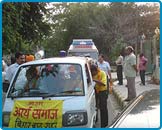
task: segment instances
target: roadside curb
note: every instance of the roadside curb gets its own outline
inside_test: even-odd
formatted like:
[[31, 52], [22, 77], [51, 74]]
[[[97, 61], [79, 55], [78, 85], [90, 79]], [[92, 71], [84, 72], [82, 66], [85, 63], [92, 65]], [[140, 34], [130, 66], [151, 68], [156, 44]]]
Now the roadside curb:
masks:
[[[115, 83], [114, 81], [112, 89], [112, 93], [117, 100], [117, 102], [121, 108], [123, 108], [127, 106], [128, 103], [129, 105], [129, 102], [126, 102], [124, 101], [127, 96], [127, 88], [123, 85], [124, 86], [119, 86], [116, 81]], [[141, 93], [145, 91], [150, 91], [148, 90], [160, 88], [160, 85], [156, 85], [148, 83], [147, 85], [142, 87], [139, 85], [140, 81], [139, 76], [136, 80], [135, 85], [136, 83], [136, 90], [137, 96]], [[123, 81], [125, 82], [124, 79]]]
[[[125, 88], [125, 84], [127, 84], [127, 82], [124, 76], [123, 79], [123, 85], [118, 85], [118, 81], [116, 77], [116, 74], [112, 75], [114, 76], [112, 80], [113, 80], [112, 93], [116, 99], [117, 101], [117, 102], [121, 108], [127, 107], [126, 106], [130, 103], [125, 101], [124, 101], [127, 97], [127, 91], [128, 91], [126, 87]], [[148, 81], [151, 81], [151, 75], [146, 75], [145, 80], [146, 78], [146, 84], [145, 86], [141, 86], [140, 84], [141, 80], [139, 75], [137, 75], [135, 79], [135, 83], [136, 91], [137, 96], [141, 93], [145, 91], [149, 91], [151, 89], [160, 89], [160, 85], [153, 84], [150, 82]]]
[[116, 98], [118, 103], [121, 107], [122, 108], [126, 107], [128, 103], [124, 102], [124, 98], [125, 99], [122, 95], [120, 91], [116, 89], [117, 85], [114, 85], [112, 89], [112, 93], [115, 97]]

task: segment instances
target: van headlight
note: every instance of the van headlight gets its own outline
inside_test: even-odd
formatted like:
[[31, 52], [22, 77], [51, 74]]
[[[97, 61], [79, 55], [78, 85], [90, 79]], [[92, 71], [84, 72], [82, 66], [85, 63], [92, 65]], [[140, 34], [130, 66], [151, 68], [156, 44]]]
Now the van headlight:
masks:
[[10, 113], [3, 113], [3, 120], [2, 118], [3, 122], [2, 121], [3, 125], [4, 126], [8, 126], [9, 124], [10, 117]]
[[87, 112], [83, 111], [76, 111], [78, 112], [74, 111], [76, 112], [70, 111], [72, 112], [66, 112], [63, 116], [63, 126], [73, 126], [86, 125], [88, 121], [87, 114]]

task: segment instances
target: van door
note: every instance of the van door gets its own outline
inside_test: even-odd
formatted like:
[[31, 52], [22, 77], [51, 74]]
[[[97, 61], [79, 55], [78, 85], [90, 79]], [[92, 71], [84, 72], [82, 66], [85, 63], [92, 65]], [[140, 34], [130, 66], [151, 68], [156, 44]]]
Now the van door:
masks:
[[87, 83], [87, 96], [88, 94], [87, 98], [88, 110], [90, 114], [89, 116], [90, 118], [91, 126], [93, 126], [95, 122], [96, 118], [96, 104], [95, 93], [94, 89], [95, 83], [93, 82], [89, 66], [88, 65], [87, 63], [86, 65], [86, 69]]

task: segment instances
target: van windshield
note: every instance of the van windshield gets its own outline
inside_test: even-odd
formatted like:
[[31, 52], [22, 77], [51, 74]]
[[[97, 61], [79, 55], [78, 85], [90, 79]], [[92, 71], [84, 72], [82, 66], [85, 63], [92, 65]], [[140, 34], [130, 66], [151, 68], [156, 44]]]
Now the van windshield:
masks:
[[68, 96], [66, 95], [74, 96], [83, 95], [84, 93], [83, 78], [81, 68], [81, 66], [77, 64], [44, 64], [42, 65], [33, 65], [21, 67], [16, 75], [16, 76], [9, 92], [9, 97], [45, 97], [49, 95], [62, 96]]
[[96, 52], [69, 52], [69, 55], [74, 56], [81, 56], [86, 57], [84, 56], [89, 57], [90, 57], [96, 60], [98, 60], [98, 53]]

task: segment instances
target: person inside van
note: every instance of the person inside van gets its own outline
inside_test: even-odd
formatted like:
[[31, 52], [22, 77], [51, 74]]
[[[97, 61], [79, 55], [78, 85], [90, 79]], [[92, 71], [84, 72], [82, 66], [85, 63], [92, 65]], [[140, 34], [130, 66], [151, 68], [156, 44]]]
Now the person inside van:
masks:
[[83, 92], [83, 83], [81, 74], [81, 70], [80, 66], [76, 65], [70, 65], [68, 69], [69, 73], [69, 79], [65, 80], [64, 81], [65, 85], [66, 83], [65, 88], [65, 92], [67, 90], [71, 90]]
[[25, 90], [27, 91], [32, 88], [36, 88], [37, 82], [39, 77], [37, 68], [32, 66], [32, 67], [29, 68], [26, 72], [27, 84], [26, 82]]

